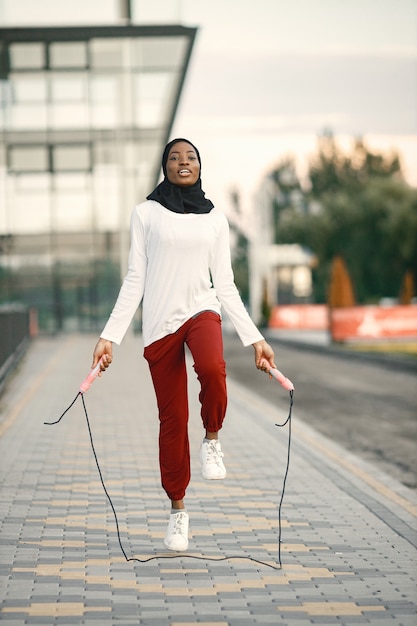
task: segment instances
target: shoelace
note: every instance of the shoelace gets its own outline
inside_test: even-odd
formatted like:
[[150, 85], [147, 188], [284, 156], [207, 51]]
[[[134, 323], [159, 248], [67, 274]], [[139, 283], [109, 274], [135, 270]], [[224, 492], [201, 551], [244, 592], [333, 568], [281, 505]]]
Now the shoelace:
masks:
[[207, 450], [207, 462], [209, 463], [213, 463], [220, 464], [221, 459], [224, 455], [218, 448], [216, 443], [215, 441], [211, 441], [208, 445]]
[[173, 530], [173, 534], [179, 534], [184, 535], [185, 533], [185, 527], [184, 529], [183, 525], [185, 522], [185, 513], [175, 514], [175, 525]]

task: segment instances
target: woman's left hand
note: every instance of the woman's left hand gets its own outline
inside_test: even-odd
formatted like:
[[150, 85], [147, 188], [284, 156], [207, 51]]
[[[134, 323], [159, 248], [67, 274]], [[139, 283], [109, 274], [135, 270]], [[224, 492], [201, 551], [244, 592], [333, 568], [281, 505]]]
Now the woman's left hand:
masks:
[[267, 372], [272, 368], [277, 368], [274, 359], [275, 357], [274, 352], [270, 345], [264, 340], [261, 340], [252, 344], [254, 348], [255, 352], [255, 361], [256, 367], [260, 370]]

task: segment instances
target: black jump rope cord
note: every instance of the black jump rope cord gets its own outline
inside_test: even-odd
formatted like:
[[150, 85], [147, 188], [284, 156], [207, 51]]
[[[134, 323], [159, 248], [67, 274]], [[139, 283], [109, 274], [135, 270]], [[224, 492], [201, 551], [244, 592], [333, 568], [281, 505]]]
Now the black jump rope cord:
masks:
[[282, 507], [289, 468], [290, 459], [291, 437], [291, 421], [293, 401], [293, 390], [289, 391], [290, 397], [289, 413], [287, 419], [281, 424], [274, 424], [280, 428], [285, 427], [288, 423], [288, 441], [286, 466], [278, 509], [278, 566], [247, 556], [236, 555], [220, 557], [210, 557], [187, 554], [184, 553], [171, 555], [157, 555], [144, 559], [140, 559], [136, 557], [128, 557], [122, 543], [117, 514], [111, 498], [105, 484], [95, 448], [93, 438], [92, 432], [83, 393], [79, 391], [72, 402], [57, 420], [53, 422], [44, 422], [45, 425], [53, 425], [58, 424], [75, 403], [79, 396], [81, 397], [88, 430], [91, 447], [103, 489], [111, 507], [115, 522], [119, 546], [124, 557], [127, 562], [147, 563], [153, 560], [183, 558], [218, 562], [230, 560], [247, 560], [277, 570], [282, 570], [281, 551], [282, 523], [281, 519]]

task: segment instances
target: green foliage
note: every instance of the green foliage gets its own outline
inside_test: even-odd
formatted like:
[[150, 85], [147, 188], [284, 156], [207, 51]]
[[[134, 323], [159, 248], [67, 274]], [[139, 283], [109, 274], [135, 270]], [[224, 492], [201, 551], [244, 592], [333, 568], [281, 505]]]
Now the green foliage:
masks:
[[375, 302], [384, 296], [398, 297], [405, 272], [411, 269], [416, 278], [417, 264], [417, 190], [410, 187], [402, 179], [398, 155], [386, 156], [370, 152], [362, 141], [357, 141], [351, 154], [346, 155], [340, 151], [331, 135], [327, 134], [320, 139], [318, 154], [309, 166], [310, 189], [303, 194], [305, 208], [301, 211], [290, 204], [281, 209], [276, 228], [276, 243], [299, 243], [311, 249], [318, 258], [318, 265], [314, 273], [314, 292], [316, 302], [325, 302], [331, 262], [336, 255], [345, 259], [359, 303]]
[[311, 184], [311, 196], [321, 198], [325, 195], [337, 192], [342, 189], [348, 189], [352, 191], [359, 190], [374, 178], [384, 178], [396, 176], [402, 178], [399, 158], [396, 154], [389, 156], [370, 152], [366, 147], [363, 141], [359, 139], [356, 141], [351, 154], [344, 154], [338, 147], [332, 134], [326, 131], [319, 139], [319, 149], [317, 155], [310, 164], [309, 176]]
[[295, 165], [292, 159], [287, 158], [271, 173], [270, 178], [275, 187], [275, 194], [272, 200], [272, 220], [276, 240], [278, 240], [281, 225], [287, 218], [299, 213], [305, 209], [305, 200], [301, 185], [297, 175]]

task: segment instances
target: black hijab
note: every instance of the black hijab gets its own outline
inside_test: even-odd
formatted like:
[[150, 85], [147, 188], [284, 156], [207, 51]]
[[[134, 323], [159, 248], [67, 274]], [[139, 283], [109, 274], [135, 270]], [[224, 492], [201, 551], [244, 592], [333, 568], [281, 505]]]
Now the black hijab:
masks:
[[209, 213], [214, 206], [212, 202], [204, 196], [205, 194], [201, 187], [201, 180], [200, 176], [194, 185], [184, 187], [172, 184], [168, 179], [166, 165], [169, 153], [173, 145], [179, 142], [185, 142], [191, 145], [195, 151], [200, 165], [200, 173], [201, 171], [201, 160], [199, 152], [195, 146], [188, 140], [183, 138], [176, 138], [167, 144], [162, 155], [162, 167], [164, 175], [164, 179], [147, 197], [148, 200], [155, 200], [168, 209], [176, 213], [191, 213], [202, 214]]

